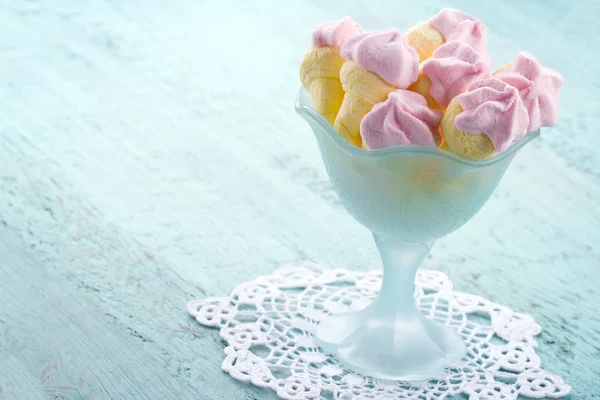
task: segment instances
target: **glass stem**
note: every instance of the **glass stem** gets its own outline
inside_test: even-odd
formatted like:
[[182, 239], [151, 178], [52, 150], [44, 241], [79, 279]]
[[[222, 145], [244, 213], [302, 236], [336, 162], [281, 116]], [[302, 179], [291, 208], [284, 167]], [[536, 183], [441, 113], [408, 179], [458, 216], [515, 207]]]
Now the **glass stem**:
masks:
[[414, 300], [414, 283], [417, 271], [422, 261], [430, 251], [434, 241], [423, 243], [408, 243], [379, 235], [373, 234], [383, 265], [383, 277], [380, 291], [372, 306], [375, 312], [388, 316], [395, 315], [397, 319], [409, 319], [421, 317]]

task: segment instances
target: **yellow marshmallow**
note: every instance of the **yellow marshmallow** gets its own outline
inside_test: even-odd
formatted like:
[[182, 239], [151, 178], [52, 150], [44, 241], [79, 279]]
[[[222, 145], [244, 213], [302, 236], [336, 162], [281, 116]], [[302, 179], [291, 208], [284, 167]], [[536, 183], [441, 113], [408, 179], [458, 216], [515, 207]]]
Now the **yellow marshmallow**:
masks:
[[482, 160], [495, 156], [497, 152], [489, 138], [484, 134], [475, 134], [463, 131], [457, 128], [454, 122], [455, 117], [463, 111], [456, 98], [451, 101], [448, 107], [441, 122], [441, 129], [443, 133], [446, 144], [449, 150], [459, 155], [469, 159]]
[[384, 81], [376, 74], [361, 67], [355, 61], [347, 61], [342, 67], [340, 71], [340, 78], [345, 94], [342, 104], [334, 123], [334, 127], [341, 136], [350, 143], [357, 147], [362, 147], [362, 139], [360, 135], [360, 124], [362, 119], [372, 108], [376, 104], [386, 100], [389, 93], [397, 89]]
[[312, 49], [305, 55], [302, 61], [300, 69], [300, 77], [303, 85], [311, 94], [313, 108], [327, 120], [331, 125], [335, 120], [336, 116], [344, 98], [344, 92], [339, 77], [340, 71], [345, 61], [340, 55], [340, 49], [333, 47], [322, 47]]
[[441, 36], [440, 32], [425, 22], [422, 22], [409, 29], [405, 36], [406, 41], [409, 45], [419, 56], [420, 63], [421, 62], [432, 56], [433, 52], [445, 42], [444, 38]]
[[430, 89], [432, 83], [428, 76], [424, 74], [420, 69], [417, 81], [407, 88], [407, 90], [413, 91], [422, 95], [426, 99], [428, 107], [433, 109], [444, 110], [435, 100], [430, 94]]
[[514, 64], [512, 63], [514, 62], [509, 62], [511, 63], [508, 63], [498, 68], [493, 74], [494, 75], [495, 75], [502, 70]]

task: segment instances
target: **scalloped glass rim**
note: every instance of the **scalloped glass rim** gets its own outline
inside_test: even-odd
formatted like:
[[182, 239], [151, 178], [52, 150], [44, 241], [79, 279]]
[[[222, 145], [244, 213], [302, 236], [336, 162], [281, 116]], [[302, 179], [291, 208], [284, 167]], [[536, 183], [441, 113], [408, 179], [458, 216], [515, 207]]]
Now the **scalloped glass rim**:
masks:
[[358, 157], [375, 158], [407, 153], [420, 154], [430, 154], [448, 158], [460, 163], [473, 167], [485, 167], [496, 163], [510, 156], [515, 153], [528, 143], [540, 135], [540, 130], [535, 131], [528, 134], [518, 142], [514, 144], [507, 150], [490, 159], [484, 160], [471, 160], [442, 149], [431, 147], [415, 145], [400, 145], [382, 149], [372, 150], [366, 150], [355, 147], [346, 142], [320, 114], [313, 109], [306, 99], [311, 97], [304, 87], [301, 87], [296, 98], [295, 109], [298, 114], [303, 115], [311, 119], [324, 128], [324, 129], [338, 145], [351, 154]]

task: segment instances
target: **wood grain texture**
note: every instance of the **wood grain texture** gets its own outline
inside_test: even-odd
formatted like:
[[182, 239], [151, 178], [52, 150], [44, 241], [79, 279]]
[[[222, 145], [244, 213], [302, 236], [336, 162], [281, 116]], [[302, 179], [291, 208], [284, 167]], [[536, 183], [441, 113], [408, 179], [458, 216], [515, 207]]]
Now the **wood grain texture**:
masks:
[[[236, 382], [220, 371], [223, 346], [217, 331], [200, 328], [184, 311], [188, 299], [226, 295], [238, 284], [290, 262], [311, 260], [337, 267], [360, 269], [377, 267], [376, 253], [368, 232], [346, 214], [329, 184], [309, 128], [293, 111], [299, 61], [308, 44], [308, 32], [320, 21], [352, 14], [367, 29], [398, 27], [403, 30], [450, 3], [438, 0], [421, 3], [396, 0], [373, 2], [311, 1], [289, 3], [186, 0], [107, 0], [0, 1], [0, 97], [3, 111], [0, 129], [0, 399], [271, 399], [272, 393]], [[497, 67], [511, 60], [519, 49], [526, 49], [565, 75], [560, 125], [543, 132], [542, 138], [519, 154], [491, 200], [469, 224], [437, 243], [424, 266], [448, 272], [458, 289], [480, 294], [534, 316], [544, 328], [538, 342], [544, 368], [564, 377], [573, 387], [572, 400], [594, 399], [600, 397], [600, 290], [598, 286], [600, 270], [600, 157], [597, 138], [600, 83], [594, 49], [600, 48], [600, 3], [594, 0], [510, 1], [493, 3], [464, 0], [449, 2], [485, 20], [489, 31], [489, 51]]]

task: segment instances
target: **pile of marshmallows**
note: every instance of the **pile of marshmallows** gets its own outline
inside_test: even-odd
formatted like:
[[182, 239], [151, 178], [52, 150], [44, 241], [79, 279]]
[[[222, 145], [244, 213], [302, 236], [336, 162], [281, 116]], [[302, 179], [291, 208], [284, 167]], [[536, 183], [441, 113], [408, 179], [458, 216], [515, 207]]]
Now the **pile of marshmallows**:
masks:
[[313, 108], [323, 116], [346, 141], [359, 148], [374, 149], [409, 144], [440, 147], [470, 159], [486, 159], [506, 150], [514, 143], [543, 126], [557, 124], [559, 92], [563, 79], [557, 71], [543, 67], [531, 54], [520, 52], [515, 60], [492, 73], [490, 58], [486, 56], [486, 29], [484, 24], [464, 12], [453, 9], [442, 9], [436, 16], [411, 28], [404, 37], [398, 30], [365, 32], [349, 17], [323, 23], [315, 28], [312, 35], [312, 49], [304, 56], [300, 70], [303, 86], [311, 92]]

